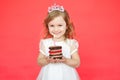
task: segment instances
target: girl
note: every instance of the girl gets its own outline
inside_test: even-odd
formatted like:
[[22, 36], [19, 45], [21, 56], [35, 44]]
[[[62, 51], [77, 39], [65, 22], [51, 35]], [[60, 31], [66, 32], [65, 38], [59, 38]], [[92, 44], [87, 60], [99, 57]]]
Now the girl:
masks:
[[[57, 5], [53, 5], [53, 6], [48, 8], [48, 14], [44, 21], [45, 26], [47, 31], [45, 37], [46, 38], [41, 39], [39, 48], [40, 53], [38, 57], [38, 63], [41, 67], [42, 66], [41, 70], [37, 78], [37, 80], [79, 80], [78, 74], [77, 73], [75, 69], [75, 68], [79, 66], [80, 62], [80, 59], [78, 53], [78, 44], [77, 40], [73, 39], [73, 25], [74, 24], [70, 23], [70, 19], [68, 14], [66, 10], [61, 6]], [[50, 57], [50, 52], [49, 47], [52, 46], [61, 46], [62, 48], [62, 58], [55, 58], [55, 56]], [[58, 51], [52, 51], [56, 53], [53, 54], [56, 54], [60, 52]]]

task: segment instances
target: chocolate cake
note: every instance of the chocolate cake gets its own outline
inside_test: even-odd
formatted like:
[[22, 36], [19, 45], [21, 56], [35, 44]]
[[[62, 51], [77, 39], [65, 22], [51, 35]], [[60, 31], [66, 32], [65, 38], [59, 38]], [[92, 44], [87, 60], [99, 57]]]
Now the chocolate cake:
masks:
[[50, 45], [49, 50], [50, 55], [48, 56], [53, 57], [53, 59], [62, 59], [62, 46], [51, 46]]

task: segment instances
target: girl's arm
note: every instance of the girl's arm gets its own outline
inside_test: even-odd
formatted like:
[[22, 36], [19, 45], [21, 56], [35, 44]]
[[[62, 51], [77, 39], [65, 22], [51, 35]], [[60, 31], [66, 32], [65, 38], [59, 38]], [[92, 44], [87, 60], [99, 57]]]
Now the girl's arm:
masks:
[[80, 58], [78, 52], [78, 46], [79, 46], [77, 41], [75, 40], [73, 40], [72, 43], [71, 48], [70, 46], [71, 50], [71, 58], [67, 58], [63, 57], [63, 59], [59, 60], [56, 61], [58, 62], [62, 62], [72, 67], [78, 67], [80, 64]]
[[44, 66], [50, 63], [56, 63], [56, 61], [57, 60], [53, 59], [53, 57], [49, 58], [49, 55], [48, 57], [41, 53], [40, 53], [37, 60], [39, 65], [42, 66]]
[[76, 52], [77, 53], [73, 53], [71, 57], [72, 58], [65, 58], [64, 62], [62, 62], [72, 67], [78, 67], [80, 64], [80, 59], [78, 53]]
[[71, 48], [71, 58], [65, 58], [65, 59], [64, 63], [72, 67], [78, 67], [80, 64], [80, 58], [78, 53], [78, 49], [79, 45], [77, 41], [75, 40], [74, 40], [70, 43], [72, 43]]
[[40, 66], [44, 66], [48, 64], [49, 63], [46, 56], [41, 53], [38, 55], [37, 61]]
[[41, 40], [39, 45], [40, 51], [40, 52], [38, 56], [37, 61], [40, 66], [44, 66], [48, 64], [49, 62], [48, 63], [48, 58], [49, 57], [45, 56], [45, 46], [43, 42], [43, 40]]

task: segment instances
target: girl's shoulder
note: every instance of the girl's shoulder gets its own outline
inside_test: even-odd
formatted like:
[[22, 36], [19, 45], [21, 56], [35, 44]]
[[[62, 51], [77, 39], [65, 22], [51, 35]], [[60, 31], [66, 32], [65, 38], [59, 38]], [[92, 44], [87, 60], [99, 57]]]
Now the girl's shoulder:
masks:
[[79, 42], [75, 39], [67, 39], [67, 42], [73, 43], [77, 43]]
[[67, 44], [70, 46], [71, 52], [72, 50], [71, 54], [76, 50], [78, 49], [79, 45], [78, 41], [75, 39], [67, 39]]
[[39, 44], [44, 44], [42, 45], [49, 46], [47, 45], [52, 44], [51, 38], [47, 38], [45, 39], [41, 39]]
[[75, 39], [68, 39], [66, 40], [67, 44], [68, 44], [72, 46], [74, 45], [78, 46], [79, 44], [77, 40]]

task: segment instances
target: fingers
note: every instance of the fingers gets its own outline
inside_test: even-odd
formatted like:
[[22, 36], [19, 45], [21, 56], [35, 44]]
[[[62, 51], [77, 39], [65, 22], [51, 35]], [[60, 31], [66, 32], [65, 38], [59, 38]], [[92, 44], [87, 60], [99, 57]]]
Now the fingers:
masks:
[[63, 57], [60, 59], [56, 59], [56, 58], [52, 56], [50, 58], [49, 56], [47, 57], [46, 58], [49, 63], [63, 63], [67, 60], [65, 59], [67, 58]]
[[67, 58], [63, 57], [60, 59], [56, 59], [56, 63], [63, 63], [67, 60], [65, 59]]
[[56, 59], [55, 61], [54, 57], [48, 57], [48, 62], [51, 63], [56, 63]]

